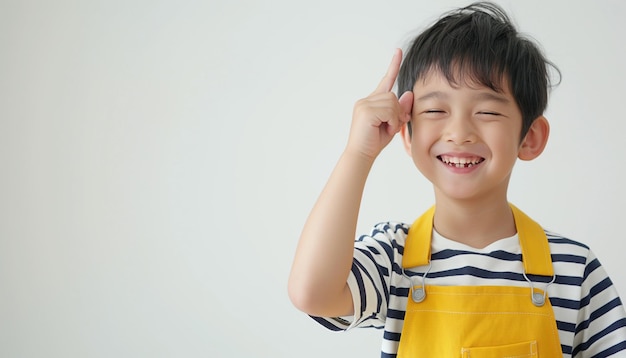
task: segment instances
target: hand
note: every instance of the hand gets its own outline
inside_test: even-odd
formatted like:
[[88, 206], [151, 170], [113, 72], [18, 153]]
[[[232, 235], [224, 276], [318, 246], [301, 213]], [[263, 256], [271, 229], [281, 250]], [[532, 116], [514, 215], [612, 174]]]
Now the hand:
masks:
[[376, 89], [367, 97], [356, 102], [354, 109], [347, 149], [364, 155], [374, 160], [386, 145], [387, 146], [393, 137], [411, 118], [411, 113], [413, 102], [413, 94], [410, 90], [406, 92], [398, 99], [395, 94], [391, 91], [397, 77], [402, 59], [402, 53], [401, 49], [396, 49], [388, 70]]

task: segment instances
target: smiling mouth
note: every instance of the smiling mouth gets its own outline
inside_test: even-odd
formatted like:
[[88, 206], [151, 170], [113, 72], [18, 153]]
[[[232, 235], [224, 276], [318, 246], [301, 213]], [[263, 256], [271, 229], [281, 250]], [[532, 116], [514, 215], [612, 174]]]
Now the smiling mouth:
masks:
[[444, 155], [436, 156], [440, 161], [449, 166], [460, 168], [469, 168], [476, 165], [482, 163], [485, 159], [481, 157], [476, 156], [468, 157], [456, 157]]

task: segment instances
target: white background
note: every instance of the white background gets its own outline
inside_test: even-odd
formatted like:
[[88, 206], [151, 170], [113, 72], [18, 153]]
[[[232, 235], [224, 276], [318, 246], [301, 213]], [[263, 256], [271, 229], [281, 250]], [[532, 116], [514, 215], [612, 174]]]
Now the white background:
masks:
[[[373, 329], [331, 334], [292, 306], [287, 298], [286, 281], [301, 226], [345, 144], [354, 102], [372, 91], [386, 69], [393, 51], [442, 13], [467, 1], [173, 1], [57, 1], [1, 0], [0, 9], [0, 357], [377, 357], [382, 333]], [[536, 1], [501, 1], [523, 31], [538, 40], [563, 73], [562, 83], [553, 93], [547, 115], [553, 127], [549, 145], [540, 159], [516, 166], [509, 199], [548, 228], [590, 245], [626, 298], [622, 206], [626, 199], [624, 165], [626, 122], [624, 115], [626, 80], [624, 45], [626, 1]], [[396, 138], [379, 158], [367, 183], [359, 231], [383, 220], [412, 220], [434, 202], [430, 185], [419, 174]]]

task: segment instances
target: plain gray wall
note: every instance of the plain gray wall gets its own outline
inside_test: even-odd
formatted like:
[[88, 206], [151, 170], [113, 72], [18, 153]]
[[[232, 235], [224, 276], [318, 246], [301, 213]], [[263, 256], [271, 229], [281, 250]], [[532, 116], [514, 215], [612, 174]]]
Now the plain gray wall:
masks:
[[[372, 91], [386, 69], [394, 47], [404, 46], [409, 38], [443, 12], [468, 1], [287, 1], [13, 1], [1, 0], [0, 13], [0, 357], [377, 357], [382, 331], [364, 330], [332, 334], [292, 307], [286, 293], [286, 280], [301, 226], [346, 142], [354, 102]], [[626, 80], [624, 45], [626, 1], [536, 1], [501, 1], [523, 31], [536, 38], [563, 73], [563, 82], [553, 93], [547, 115], [553, 128], [547, 151], [536, 161], [518, 164], [511, 185], [509, 199], [548, 228], [590, 245], [609, 271], [622, 296], [626, 297], [622, 208], [626, 199], [624, 165], [626, 122], [624, 115]], [[381, 220], [412, 220], [433, 202], [431, 187], [419, 174], [397, 139], [382, 153], [367, 184], [359, 230], [364, 231]]]

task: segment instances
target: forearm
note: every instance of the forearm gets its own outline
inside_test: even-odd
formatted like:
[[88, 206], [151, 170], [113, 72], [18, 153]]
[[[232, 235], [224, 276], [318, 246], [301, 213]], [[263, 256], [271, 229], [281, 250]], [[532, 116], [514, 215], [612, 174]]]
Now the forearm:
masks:
[[372, 165], [372, 159], [347, 150], [341, 156], [327, 183], [314, 206], [304, 226], [297, 249], [289, 281], [289, 293], [296, 306], [309, 314], [326, 315], [343, 315], [351, 313], [351, 301], [346, 283], [352, 264], [355, 234], [361, 199], [366, 180]]
[[386, 74], [372, 94], [365, 98], [356, 102], [347, 147], [338, 162], [304, 226], [297, 249], [289, 281], [289, 295], [295, 306], [308, 314], [320, 316], [339, 316], [352, 314], [354, 309], [351, 293], [347, 285], [347, 280], [352, 266], [355, 234], [361, 199], [366, 180], [374, 160], [382, 150], [410, 119], [413, 100], [412, 92], [405, 92], [399, 99], [391, 91], [400, 67], [402, 52], [397, 48]]

